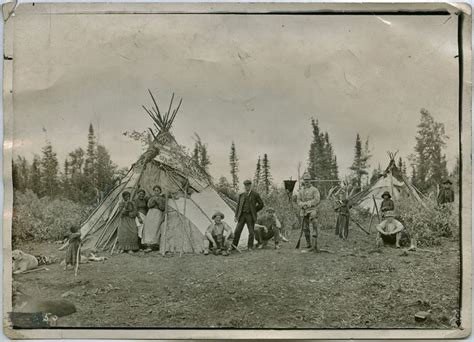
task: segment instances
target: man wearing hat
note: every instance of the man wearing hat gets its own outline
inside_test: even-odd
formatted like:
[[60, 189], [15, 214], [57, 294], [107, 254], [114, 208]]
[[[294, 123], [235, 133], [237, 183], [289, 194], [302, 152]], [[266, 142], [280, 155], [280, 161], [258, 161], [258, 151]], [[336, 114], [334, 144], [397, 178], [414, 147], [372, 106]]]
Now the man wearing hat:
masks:
[[257, 248], [265, 248], [271, 238], [274, 238], [275, 245], [275, 249], [280, 249], [279, 243], [280, 241], [280, 228], [273, 208], [270, 207], [266, 209], [265, 215], [264, 215], [257, 219], [255, 226], [255, 232], [256, 240], [258, 241]]
[[[317, 244], [318, 231], [316, 222], [317, 212], [316, 208], [320, 202], [320, 194], [318, 189], [311, 184], [311, 175], [306, 171], [303, 176], [303, 186], [299, 190], [297, 196], [297, 203], [300, 208], [300, 215], [302, 219], [303, 230], [307, 244], [307, 250], [314, 250], [315, 252], [319, 252]], [[312, 242], [311, 239], [311, 235], [309, 225], [311, 223], [313, 228], [312, 237]]]
[[232, 228], [225, 222], [223, 221], [224, 217], [224, 213], [218, 211], [213, 214], [212, 218], [214, 221], [207, 229], [205, 234], [204, 243], [204, 255], [208, 255], [210, 245], [212, 245], [214, 254], [219, 255], [222, 251], [222, 255], [227, 256], [231, 246], [231, 238], [233, 238]]
[[248, 242], [248, 249], [249, 251], [253, 249], [254, 239], [254, 226], [257, 219], [257, 214], [264, 206], [259, 194], [252, 189], [252, 183], [249, 179], [244, 182], [244, 192], [239, 195], [238, 205], [236, 211], [235, 222], [237, 222], [233, 244], [233, 245], [237, 247], [239, 243], [241, 232], [246, 224], [249, 231]]
[[395, 244], [396, 248], [400, 248], [400, 241], [402, 237], [402, 233], [404, 232], [404, 227], [401, 222], [395, 219], [395, 215], [393, 211], [386, 211], [385, 214], [385, 219], [376, 227], [377, 231], [376, 246], [379, 247], [383, 244]]
[[391, 198], [391, 194], [387, 191], [385, 191], [381, 196], [383, 200], [381, 204], [380, 209], [382, 213], [382, 218], [384, 218], [387, 211], [394, 211], [394, 203], [392, 199]]
[[441, 205], [454, 202], [454, 192], [452, 188], [451, 189], [452, 183], [449, 179], [446, 179], [443, 183], [442, 187], [439, 192], [437, 199], [438, 206], [439, 205]]

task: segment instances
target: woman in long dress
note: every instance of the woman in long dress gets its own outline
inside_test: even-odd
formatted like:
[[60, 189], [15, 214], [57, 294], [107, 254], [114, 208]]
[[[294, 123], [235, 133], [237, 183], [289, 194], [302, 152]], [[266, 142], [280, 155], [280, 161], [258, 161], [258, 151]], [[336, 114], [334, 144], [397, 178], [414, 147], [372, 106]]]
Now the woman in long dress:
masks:
[[118, 229], [118, 233], [117, 248], [118, 250], [132, 254], [139, 249], [138, 235], [137, 230], [136, 222], [137, 212], [134, 202], [130, 200], [131, 196], [127, 190], [122, 193], [123, 202], [121, 202], [119, 206], [120, 218], [120, 223]]
[[137, 192], [137, 197], [135, 200], [135, 205], [137, 210], [137, 214], [136, 223], [138, 229], [138, 233], [139, 241], [142, 237], [143, 228], [146, 217], [148, 210], [148, 197], [147, 199], [145, 190], [141, 189]]
[[153, 194], [148, 201], [148, 211], [145, 220], [143, 228], [142, 237], [142, 244], [147, 246], [145, 252], [150, 252], [152, 249], [152, 247], [156, 247], [159, 243], [160, 234], [161, 232], [160, 227], [163, 220], [163, 213], [165, 209], [166, 202], [164, 198], [161, 193], [162, 190], [160, 186], [157, 185], [153, 187]]

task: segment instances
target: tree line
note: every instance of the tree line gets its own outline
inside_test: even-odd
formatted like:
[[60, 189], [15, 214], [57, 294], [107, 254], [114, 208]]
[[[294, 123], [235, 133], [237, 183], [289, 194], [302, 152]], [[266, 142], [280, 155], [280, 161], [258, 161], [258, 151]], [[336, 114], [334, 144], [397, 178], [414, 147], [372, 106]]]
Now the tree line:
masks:
[[[87, 139], [87, 146], [85, 150], [81, 147], [70, 152], [61, 168], [51, 142], [47, 141], [40, 154], [35, 154], [31, 163], [19, 155], [13, 162], [13, 185], [15, 190], [23, 191], [29, 188], [40, 197], [46, 196], [53, 197], [59, 196], [83, 203], [93, 203], [103, 197], [126, 172], [126, 169], [118, 169], [113, 162], [107, 149], [97, 142], [92, 124], [90, 124]], [[436, 122], [428, 110], [422, 109], [413, 153], [407, 158], [411, 169], [411, 182], [423, 193], [431, 191], [447, 177], [452, 176], [457, 182], [459, 177], [459, 157], [452, 173], [448, 174], [446, 156], [443, 152], [448, 138], [445, 133], [444, 124]], [[306, 168], [324, 197], [332, 186], [339, 184], [340, 179], [337, 158], [328, 132], [323, 132], [317, 119], [311, 118], [310, 125], [312, 139], [310, 143]], [[371, 154], [368, 136], [364, 141], [358, 132], [355, 138], [353, 161], [349, 169], [349, 174], [346, 179], [352, 187], [359, 191], [374, 184], [383, 173], [380, 164], [370, 172], [370, 164]], [[236, 145], [232, 140], [229, 155], [229, 179], [223, 175], [218, 179], [217, 188], [234, 199], [240, 190], [239, 171], [239, 161]], [[270, 159], [266, 152], [257, 157], [253, 181], [257, 190], [268, 194], [274, 187]], [[200, 168], [208, 174], [211, 162], [207, 146], [196, 133], [194, 146], [190, 156]], [[399, 157], [397, 165], [401, 172], [407, 176], [407, 161]], [[144, 140], [142, 133], [131, 132], [130, 137], [143, 143], [150, 142], [149, 136]]]
[[41, 154], [34, 154], [31, 164], [24, 156], [18, 156], [13, 162], [12, 168], [13, 188], [17, 191], [31, 190], [39, 197], [57, 197], [66, 198], [76, 202], [87, 204], [93, 204], [102, 199], [114, 186], [119, 179], [125, 175], [127, 169], [119, 169], [112, 160], [106, 147], [98, 143], [94, 131], [93, 125], [90, 123], [87, 138], [87, 146], [85, 150], [81, 147], [76, 148], [68, 154], [61, 167], [51, 142], [47, 140], [41, 151]]
[[[459, 181], [459, 157], [452, 172], [448, 173], [446, 156], [443, 152], [448, 138], [445, 133], [444, 124], [435, 121], [432, 115], [425, 109], [421, 109], [414, 153], [410, 154], [407, 159], [400, 157], [396, 160], [396, 164], [401, 173], [407, 177], [423, 194], [434, 190], [448, 176], [452, 177], [455, 183]], [[323, 132], [317, 119], [312, 118], [310, 124], [312, 135], [306, 167], [312, 178], [324, 197], [328, 192], [330, 188], [340, 183], [340, 179], [337, 158], [328, 132]], [[384, 171], [379, 164], [371, 169], [370, 161], [372, 157], [369, 139], [367, 136], [364, 141], [357, 131], [355, 138], [353, 162], [349, 168], [349, 173], [346, 179], [349, 186], [357, 191], [361, 191], [373, 185], [383, 175]], [[218, 188], [225, 193], [233, 197], [239, 192], [238, 159], [235, 143], [232, 142], [229, 156], [230, 182], [225, 176], [221, 176], [218, 181]], [[269, 156], [265, 152], [262, 157], [258, 157], [253, 181], [257, 189], [268, 194], [274, 186], [270, 168]], [[411, 166], [411, 178], [408, 174], [408, 166]]]

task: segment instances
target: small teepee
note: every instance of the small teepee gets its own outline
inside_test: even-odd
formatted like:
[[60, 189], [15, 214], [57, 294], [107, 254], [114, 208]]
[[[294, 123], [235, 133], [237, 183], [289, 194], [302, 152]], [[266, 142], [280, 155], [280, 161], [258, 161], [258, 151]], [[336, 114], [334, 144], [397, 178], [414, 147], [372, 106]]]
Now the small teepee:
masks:
[[[122, 191], [129, 191], [133, 199], [139, 189], [144, 189], [147, 195], [151, 194], [154, 186], [159, 185], [167, 196], [167, 208], [164, 214], [164, 220], [161, 227], [160, 252], [198, 253], [203, 250], [204, 233], [211, 222], [211, 216], [217, 209], [225, 215], [225, 221], [232, 225], [234, 213], [227, 199], [215, 187], [210, 176], [193, 161], [176, 141], [171, 132], [171, 128], [183, 100], [173, 109], [174, 93], [171, 99], [167, 112], [162, 114], [152, 93], [149, 91], [153, 104], [151, 108], [143, 107], [153, 121], [154, 127], [149, 129], [153, 140], [146, 152], [142, 154], [136, 163], [132, 165], [128, 173], [112, 191], [103, 200], [81, 227], [81, 233], [83, 241], [83, 249], [108, 250], [113, 249], [117, 236], [117, 230], [121, 219], [118, 210]], [[240, 240], [244, 243], [249, 233]]]
[[394, 201], [411, 200], [421, 203], [423, 203], [422, 194], [410, 182], [400, 169], [396, 165], [395, 159], [396, 153], [389, 152], [389, 164], [383, 173], [374, 184], [369, 188], [350, 197], [352, 203], [368, 210], [374, 213], [374, 197], [379, 209], [382, 201], [381, 195], [386, 191], [390, 193]]

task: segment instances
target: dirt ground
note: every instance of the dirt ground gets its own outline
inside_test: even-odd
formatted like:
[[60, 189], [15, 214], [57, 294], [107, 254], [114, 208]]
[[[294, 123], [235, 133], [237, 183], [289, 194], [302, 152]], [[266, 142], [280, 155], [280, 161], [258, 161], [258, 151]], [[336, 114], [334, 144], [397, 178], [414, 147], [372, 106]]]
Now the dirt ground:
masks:
[[[233, 253], [229, 256], [179, 255], [163, 257], [156, 252], [140, 256], [114, 255], [104, 262], [97, 262], [81, 265], [76, 279], [73, 271], [64, 271], [59, 264], [47, 265], [50, 270], [13, 276], [25, 293], [43, 299], [67, 299], [76, 305], [78, 313], [59, 319], [59, 327], [190, 327], [211, 328], [216, 327], [239, 328], [449, 328], [453, 311], [459, 308], [460, 259], [458, 241], [445, 240], [442, 246], [424, 251], [410, 252], [385, 246], [380, 252], [374, 252], [374, 232], [369, 237], [355, 227], [351, 227], [348, 240], [341, 240], [330, 230], [320, 231], [321, 246], [334, 252], [317, 254], [300, 252], [294, 248], [299, 231], [291, 231], [291, 243], [283, 243], [280, 251], [271, 248], [251, 252]], [[56, 244], [26, 244], [18, 247], [33, 254], [63, 256]], [[414, 316], [417, 312], [429, 310], [431, 314], [425, 322], [416, 322]]]

